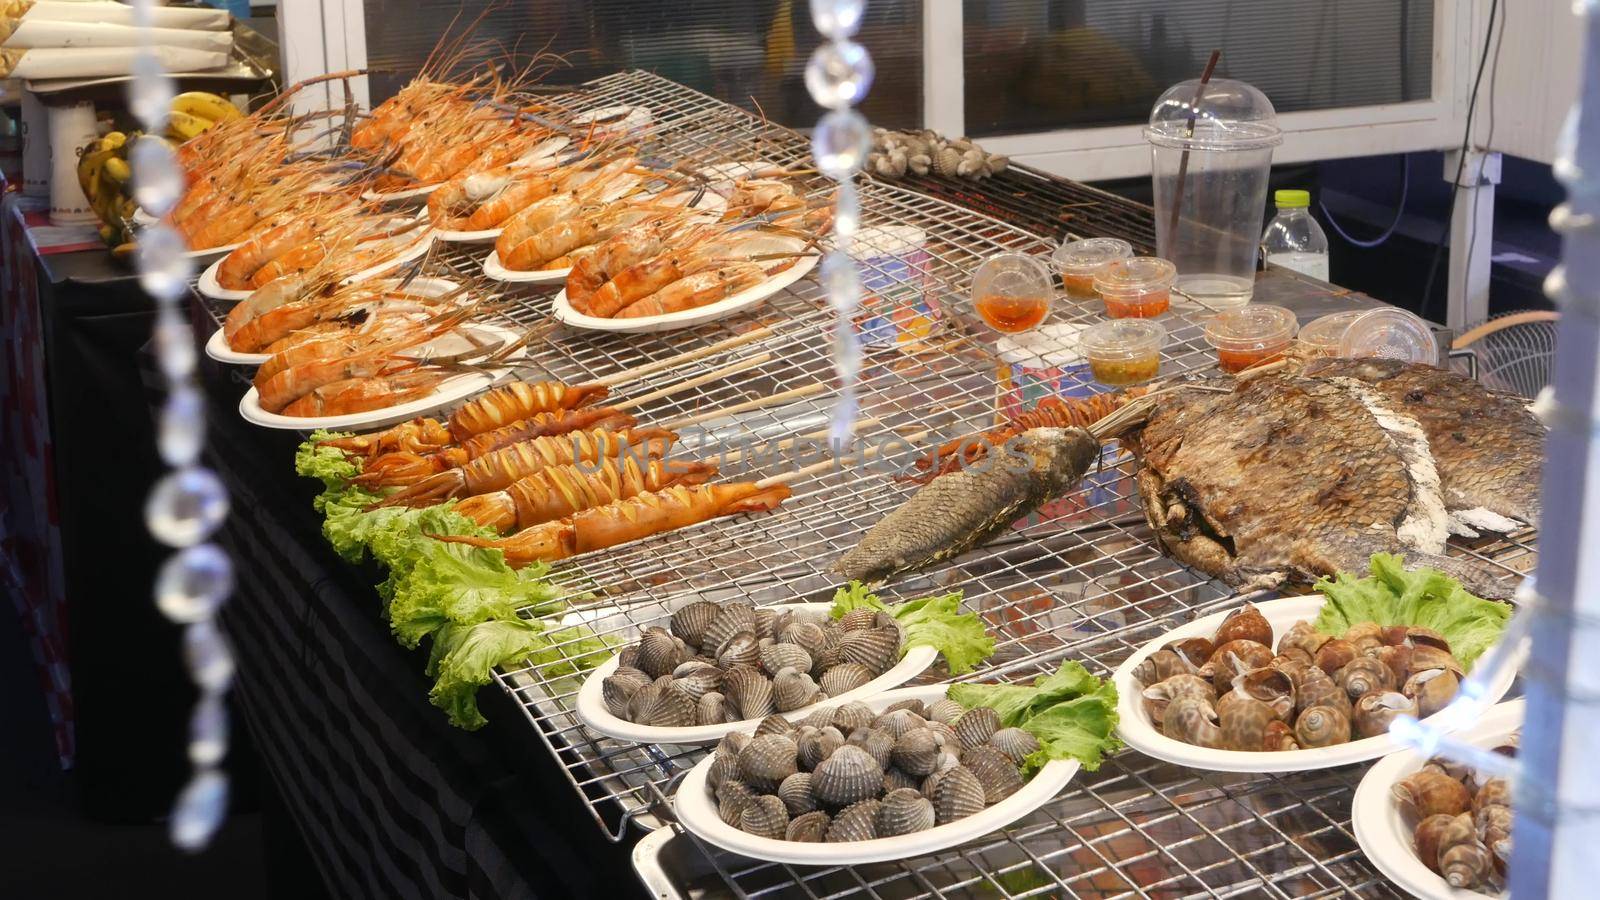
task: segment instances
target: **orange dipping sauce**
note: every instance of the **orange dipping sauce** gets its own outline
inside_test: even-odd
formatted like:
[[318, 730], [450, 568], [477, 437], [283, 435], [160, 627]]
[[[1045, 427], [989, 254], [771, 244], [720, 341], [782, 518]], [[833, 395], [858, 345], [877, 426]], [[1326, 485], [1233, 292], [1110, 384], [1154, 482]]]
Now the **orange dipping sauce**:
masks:
[[1107, 317], [1112, 318], [1154, 318], [1167, 312], [1170, 307], [1170, 290], [1160, 290], [1138, 295], [1127, 294], [1121, 295], [1108, 294], [1104, 296]]
[[980, 296], [974, 304], [979, 315], [991, 327], [1003, 333], [1018, 333], [1027, 331], [1039, 325], [1048, 316], [1050, 305], [1049, 297], [1024, 297], [994, 294]]
[[1062, 272], [1061, 277], [1065, 291], [1069, 297], [1080, 299], [1091, 299], [1097, 296], [1094, 287], [1094, 273], [1081, 274], [1068, 272]]
[[1219, 369], [1233, 375], [1251, 367], [1280, 358], [1288, 346], [1286, 342], [1280, 346], [1248, 349], [1247, 350], [1217, 349]]

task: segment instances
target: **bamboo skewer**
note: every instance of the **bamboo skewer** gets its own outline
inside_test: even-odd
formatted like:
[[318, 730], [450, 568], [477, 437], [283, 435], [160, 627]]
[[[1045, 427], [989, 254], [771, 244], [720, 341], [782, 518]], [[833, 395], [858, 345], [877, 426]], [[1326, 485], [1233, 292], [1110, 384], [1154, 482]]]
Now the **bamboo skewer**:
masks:
[[766, 325], [748, 332], [731, 337], [706, 346], [615, 373], [595, 380], [593, 384], [610, 387], [689, 362], [749, 343], [772, 334], [772, 329]]
[[[772, 446], [770, 452], [783, 452], [793, 447], [801, 441], [808, 440], [815, 440], [828, 437], [832, 429], [823, 429], [814, 432], [785, 439]], [[871, 427], [880, 423], [880, 418], [868, 416], [855, 421], [853, 428], [858, 429]], [[739, 462], [745, 455], [744, 451], [739, 450], [720, 458], [719, 462], [723, 464], [730, 464]]]
[[[788, 472], [764, 478], [757, 482], [757, 486], [761, 488], [790, 483], [819, 472], [825, 471], [838, 465], [837, 459], [828, 459]], [[924, 429], [899, 438], [909, 446], [920, 442], [928, 436], [930, 430]], [[885, 445], [880, 444], [864, 447], [859, 460], [863, 462], [876, 456]]]
[[677, 429], [728, 416], [814, 395], [827, 389], [827, 384], [820, 382], [810, 385], [747, 401], [718, 409], [681, 418], [662, 423], [662, 428]]
[[772, 352], [765, 352], [756, 356], [724, 367], [612, 405], [615, 408], [620, 410], [632, 408], [659, 399], [756, 367], [770, 361], [773, 357]]

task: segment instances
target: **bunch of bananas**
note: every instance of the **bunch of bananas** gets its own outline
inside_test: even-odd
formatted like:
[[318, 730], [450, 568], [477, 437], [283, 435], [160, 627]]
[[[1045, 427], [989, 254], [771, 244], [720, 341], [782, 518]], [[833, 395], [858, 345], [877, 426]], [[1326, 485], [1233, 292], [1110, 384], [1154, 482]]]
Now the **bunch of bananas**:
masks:
[[80, 187], [101, 220], [100, 237], [113, 248], [125, 245], [132, 239], [126, 228], [127, 218], [132, 215], [135, 205], [131, 195], [131, 170], [127, 159], [129, 150], [137, 140], [164, 140], [173, 144], [181, 143], [199, 134], [218, 122], [241, 117], [242, 113], [228, 100], [215, 94], [195, 91], [180, 94], [172, 101], [167, 129], [163, 135], [157, 136], [112, 132], [80, 149], [77, 170]]

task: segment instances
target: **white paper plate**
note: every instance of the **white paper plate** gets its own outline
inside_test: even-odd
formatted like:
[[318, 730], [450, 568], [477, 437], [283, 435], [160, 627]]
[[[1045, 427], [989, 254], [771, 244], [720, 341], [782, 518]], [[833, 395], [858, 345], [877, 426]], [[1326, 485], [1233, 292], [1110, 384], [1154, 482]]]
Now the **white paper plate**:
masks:
[[[204, 296], [221, 301], [239, 301], [249, 297], [254, 290], [239, 290], [223, 288], [218, 282], [217, 275], [220, 264], [227, 254], [218, 250], [219, 254], [201, 274], [196, 282], [196, 289]], [[358, 282], [389, 271], [426, 253], [437, 236], [437, 232], [423, 231], [414, 245], [397, 257], [357, 273], [344, 280], [346, 284]]]
[[[1389, 755], [1367, 771], [1354, 794], [1351, 818], [1358, 844], [1375, 867], [1398, 886], [1423, 900], [1503, 900], [1500, 896], [1452, 888], [1438, 875], [1427, 868], [1415, 854], [1413, 830], [1409, 827], [1389, 792], [1395, 783], [1421, 768], [1426, 759], [1412, 750], [1407, 750]], [[1499, 704], [1489, 709], [1476, 725], [1456, 736], [1476, 746], [1492, 748], [1520, 728], [1524, 717], [1524, 702], [1519, 699]]]
[[[865, 841], [833, 843], [813, 843], [764, 838], [749, 834], [724, 823], [705, 782], [715, 756], [714, 752], [694, 766], [680, 784], [673, 801], [679, 824], [707, 842], [747, 857], [801, 865], [848, 865], [903, 860], [939, 851], [985, 836], [1026, 816], [1059, 795], [1080, 768], [1076, 760], [1051, 760], [1016, 793], [972, 816], [912, 834]], [[894, 703], [912, 698], [928, 703], [945, 697], [946, 685], [934, 685], [889, 691], [864, 701], [877, 712]]]
[[[308, 431], [317, 429], [342, 430], [383, 427], [410, 419], [469, 396], [489, 387], [506, 369], [490, 369], [483, 373], [467, 373], [449, 378], [438, 386], [433, 393], [410, 402], [386, 408], [339, 416], [309, 417], [293, 417], [267, 412], [259, 404], [257, 388], [251, 387], [240, 401], [239, 409], [242, 417], [254, 424], [273, 429]], [[517, 332], [498, 326], [475, 322], [473, 327], [506, 339], [515, 339], [520, 336]], [[525, 349], [520, 347], [509, 358], [524, 356]]]
[[[609, 737], [644, 744], [704, 744], [716, 742], [729, 732], [755, 729], [759, 719], [703, 726], [672, 728], [636, 724], [612, 715], [603, 700], [602, 681], [618, 669], [619, 658], [614, 654], [611, 659], [590, 672], [579, 691], [576, 710], [581, 720], [590, 728]], [[781, 714], [787, 719], [798, 721], [819, 707], [835, 705], [867, 697], [903, 684], [927, 669], [935, 660], [938, 651], [926, 646], [916, 646], [908, 649], [898, 664], [861, 687], [804, 708]], [[811, 621], [818, 621], [827, 615], [832, 603], [787, 604], [779, 608], [806, 613]], [[664, 617], [660, 623], [664, 628], [667, 621]]]
[[[269, 354], [238, 352], [228, 346], [223, 330], [219, 327], [211, 336], [205, 345], [205, 353], [212, 359], [229, 364], [258, 366], [269, 358]], [[459, 287], [455, 282], [439, 278], [419, 277], [411, 281], [406, 288], [407, 293], [427, 297], [439, 297]]]
[[[805, 277], [817, 263], [816, 255], [806, 255], [795, 261], [793, 265], [749, 289], [712, 304], [678, 313], [656, 316], [618, 319], [589, 316], [577, 312], [567, 301], [564, 289], [553, 298], [553, 312], [559, 321], [572, 326], [590, 330], [626, 333], [650, 333], [681, 329], [728, 317], [753, 307]], [[774, 236], [767, 239], [771, 242], [770, 249], [762, 249], [755, 252], [785, 252], [799, 249], [804, 243], [797, 238]]]
[[224, 301], [241, 301], [247, 298], [253, 293], [253, 289], [239, 290], [223, 288], [219, 283], [217, 273], [221, 263], [225, 258], [227, 254], [221, 254], [201, 273], [196, 284], [196, 288], [202, 295], [212, 299]]
[[[1401, 744], [1388, 733], [1329, 747], [1277, 752], [1250, 752], [1204, 748], [1162, 735], [1154, 727], [1141, 702], [1141, 689], [1132, 672], [1139, 663], [1171, 641], [1194, 636], [1211, 637], [1229, 613], [1224, 610], [1175, 629], [1145, 644], [1119, 667], [1112, 677], [1118, 691], [1119, 736], [1130, 746], [1150, 756], [1177, 764], [1205, 770], [1248, 773], [1301, 771], [1333, 767], [1373, 760], [1401, 748]], [[1297, 621], [1314, 620], [1326, 600], [1318, 594], [1269, 600], [1255, 605], [1273, 628], [1275, 640]], [[1516, 675], [1514, 665], [1487, 689], [1486, 702], [1495, 702], [1508, 691]]]
[[530, 271], [509, 270], [500, 263], [497, 250], [490, 253], [483, 263], [483, 270], [486, 276], [492, 279], [510, 283], [545, 284], [564, 283], [571, 270], [571, 267]]

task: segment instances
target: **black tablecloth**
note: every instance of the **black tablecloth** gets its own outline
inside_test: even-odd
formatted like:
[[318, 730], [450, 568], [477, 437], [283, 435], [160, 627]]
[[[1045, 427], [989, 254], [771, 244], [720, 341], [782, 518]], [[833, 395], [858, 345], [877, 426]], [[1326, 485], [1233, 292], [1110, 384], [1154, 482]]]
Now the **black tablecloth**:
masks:
[[374, 586], [382, 578], [377, 568], [352, 566], [337, 557], [320, 537], [320, 518], [309, 505], [317, 485], [294, 477], [291, 460], [298, 436], [249, 426], [236, 412], [243, 385], [237, 371], [208, 365], [211, 461], [229, 486], [234, 507], [221, 539], [234, 557], [239, 584], [223, 618], [240, 658], [240, 706], [265, 763], [336, 898], [628, 896], [638, 891], [622, 847], [606, 843], [519, 710], [501, 691], [486, 687], [479, 700], [491, 724], [474, 734], [456, 730], [428, 703], [423, 651], [404, 651], [389, 635]]

